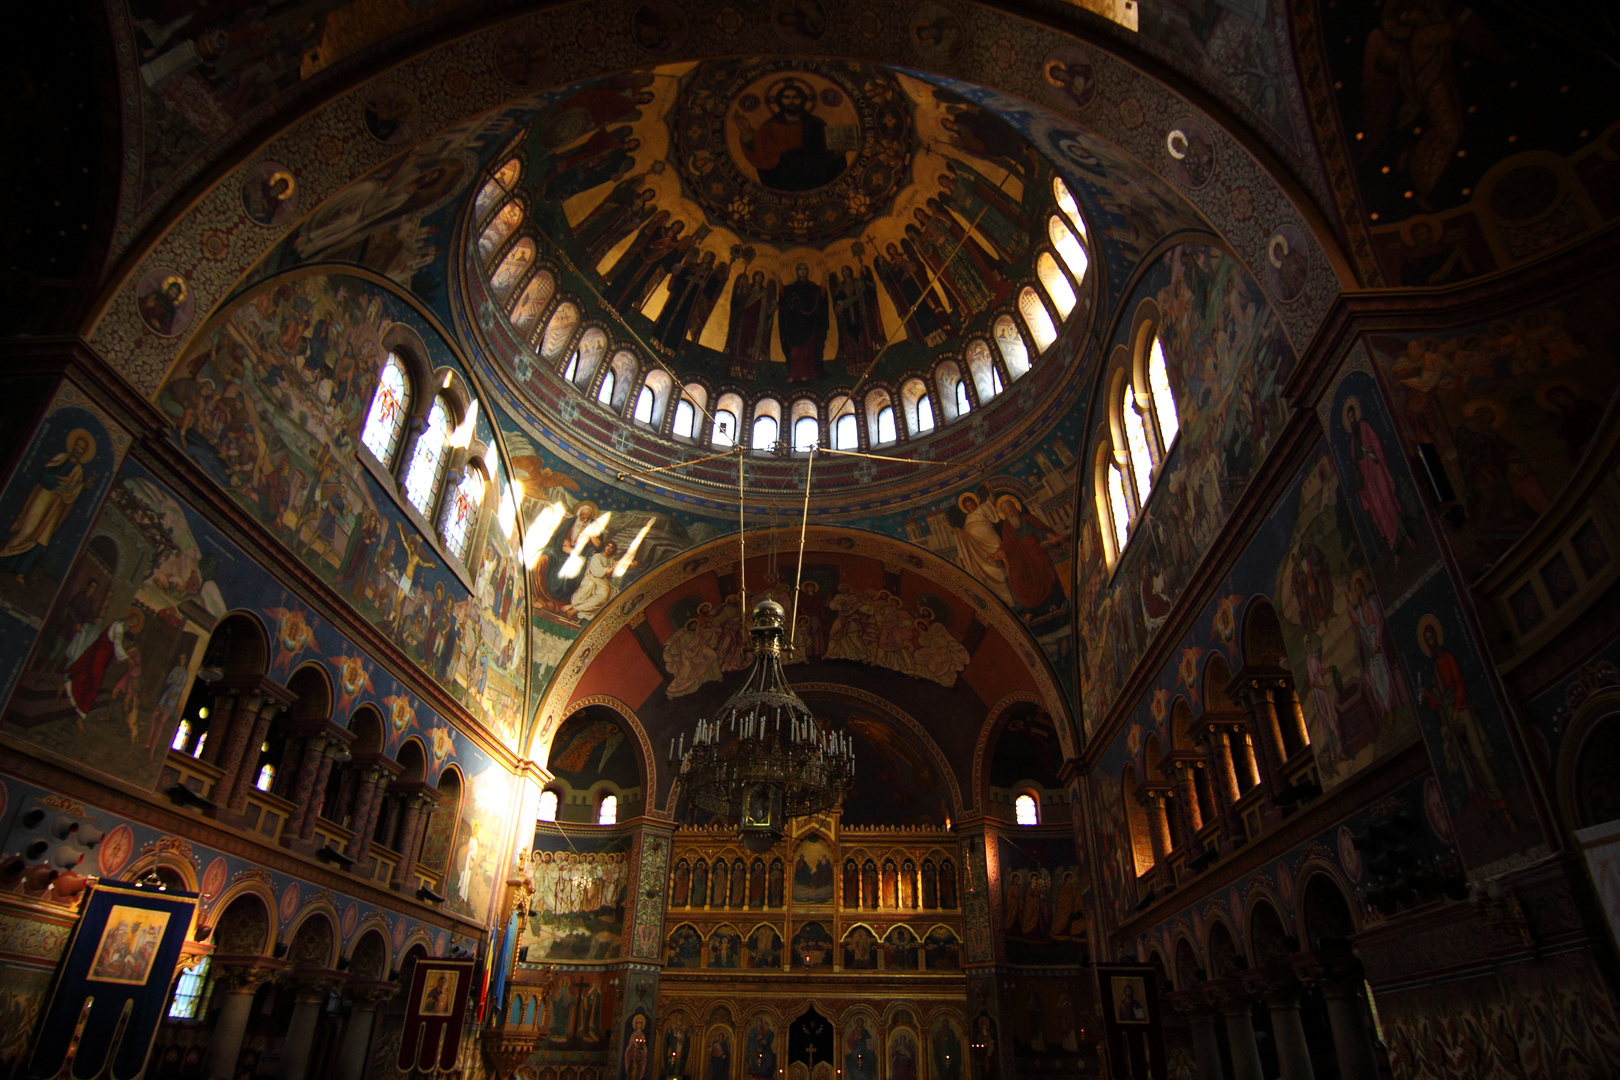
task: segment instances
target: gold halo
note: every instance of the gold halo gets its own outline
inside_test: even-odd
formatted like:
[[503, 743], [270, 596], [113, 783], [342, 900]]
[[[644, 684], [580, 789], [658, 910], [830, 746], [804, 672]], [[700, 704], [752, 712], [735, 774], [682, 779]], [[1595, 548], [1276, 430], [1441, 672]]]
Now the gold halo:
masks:
[[1011, 494], [1003, 494], [995, 499], [994, 504], [998, 512], [1002, 511], [1005, 504], [1011, 503], [1014, 508], [1017, 512], [1022, 513], [1023, 507], [1019, 499], [1015, 496]]
[[272, 185], [278, 181], [284, 179], [287, 183], [286, 197], [290, 198], [296, 190], [296, 181], [292, 174], [286, 170], [275, 170], [269, 177], [267, 181], [267, 185]]
[[774, 108], [776, 107], [776, 98], [781, 91], [786, 89], [789, 85], [797, 87], [806, 98], [805, 112], [813, 114], [818, 103], [818, 97], [813, 87], [806, 81], [796, 76], [789, 75], [778, 79], [768, 85], [762, 97], [764, 102]]
[[[980, 501], [974, 492], [964, 492], [958, 497], [957, 506], [965, 513], [971, 513], [978, 506]], [[975, 506], [971, 509], [963, 504], [965, 500], [972, 498], [974, 501]]]
[[589, 508], [594, 516], [599, 516], [600, 511], [598, 506], [592, 502], [588, 501], [582, 501], [574, 506], [574, 513], [576, 517], [585, 509]]
[[1367, 577], [1364, 573], [1357, 572], [1352, 575], [1350, 583], [1350, 591], [1352, 596], [1354, 595], [1355, 587], [1358, 582], [1362, 584], [1364, 588], [1370, 596], [1371, 591], [1371, 587]]
[[89, 452], [81, 456], [74, 454], [74, 460], [81, 462], [89, 460], [96, 453], [96, 441], [92, 433], [82, 428], [76, 428], [69, 433], [65, 442], [71, 455], [75, 442], [81, 439], [87, 440], [89, 444]]
[[1500, 403], [1487, 399], [1477, 399], [1466, 404], [1463, 410], [1465, 418], [1471, 419], [1479, 412], [1488, 410], [1491, 415], [1491, 427], [1500, 428], [1506, 420], [1506, 410]]
[[1350, 395], [1345, 400], [1341, 408], [1341, 419], [1342, 425], [1347, 432], [1351, 431], [1351, 422], [1348, 415], [1350, 408], [1354, 406], [1359, 417], [1361, 414], [1361, 408], [1359, 398], [1355, 395]]
[[144, 614], [137, 608], [131, 608], [124, 617], [125, 633], [138, 634], [144, 626]]
[[1425, 656], [1431, 656], [1424, 631], [1432, 627], [1435, 633], [1437, 646], [1444, 646], [1444, 630], [1437, 616], [1430, 613], [1420, 618], [1417, 625], [1417, 633], [1418, 643]]
[[159, 284], [157, 292], [166, 292], [171, 284], [177, 284], [180, 288], [180, 292], [179, 301], [183, 302], [186, 298], [187, 294], [187, 289], [186, 282], [178, 275], [171, 274], [165, 276]]

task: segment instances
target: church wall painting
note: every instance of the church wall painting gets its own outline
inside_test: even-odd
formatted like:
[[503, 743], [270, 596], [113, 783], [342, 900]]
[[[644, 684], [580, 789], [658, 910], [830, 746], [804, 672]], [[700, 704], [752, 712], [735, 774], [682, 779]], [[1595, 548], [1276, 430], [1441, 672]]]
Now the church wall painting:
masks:
[[[1084, 715], [1088, 729], [1106, 715], [1129, 674], [1130, 658], [1142, 654], [1263, 460], [1288, 415], [1278, 390], [1292, 366], [1294, 353], [1257, 285], [1233, 258], [1213, 248], [1188, 243], [1166, 254], [1147, 272], [1126, 310], [1133, 311], [1139, 298], [1153, 297], [1164, 319], [1159, 330], [1177, 399], [1181, 432], [1154, 486], [1154, 492], [1112, 577], [1106, 569], [1094, 505], [1085, 506], [1078, 545], [1079, 578], [1084, 584], [1078, 602]], [[1092, 438], [1107, 438], [1101, 402], [1093, 412], [1099, 432]], [[1128, 319], [1120, 327], [1114, 345], [1130, 345]]]
[[4, 720], [5, 730], [20, 740], [77, 761], [89, 769], [150, 788], [160, 783], [174, 729], [214, 626], [229, 611], [255, 614], [269, 631], [268, 677], [284, 682], [297, 667], [310, 662], [325, 668], [337, 693], [332, 720], [343, 726], [360, 705], [372, 704], [386, 719], [383, 750], [391, 753], [412, 736], [430, 748], [426, 781], [433, 784], [446, 763], [453, 760], [469, 779], [462, 812], [487, 819], [476, 828], [464, 820], [458, 830], [449, 879], [451, 908], [479, 917], [486, 911], [506, 836], [489, 833], [487, 820], [498, 820], [510, 801], [507, 776], [481, 749], [310, 610], [137, 463], [127, 460], [114, 480], [45, 625], [62, 627], [61, 650], [38, 650], [23, 673]]
[[1422, 287], [1454, 283], [1522, 262], [1590, 233], [1619, 212], [1614, 116], [1615, 75], [1582, 50], [1559, 48], [1542, 36], [1539, 24], [1456, 5], [1335, 5], [1320, 10], [1320, 38], [1334, 85], [1340, 130], [1355, 136], [1344, 144], [1386, 284]]
[[792, 899], [795, 904], [820, 904], [833, 902], [835, 885], [832, 847], [820, 835], [813, 835], [801, 841], [794, 850], [792, 877]]
[[1087, 919], [1080, 903], [1082, 882], [1072, 839], [1042, 839], [997, 835], [995, 846], [1001, 891], [1000, 933], [1009, 963], [1045, 965], [1080, 962], [1085, 952]]
[[[49, 403], [0, 498], [0, 519], [6, 530], [0, 537], [0, 701], [9, 694], [37, 636], [47, 630], [44, 618], [64, 580], [130, 440], [119, 428], [109, 429], [101, 415], [73, 385], [63, 383]], [[82, 607], [98, 607], [94, 595]]]
[[1620, 322], [1613, 303], [1620, 284], [1612, 277], [1579, 292], [1475, 326], [1422, 335], [1371, 335], [1366, 341], [1385, 383], [1408, 452], [1436, 456], [1467, 521], [1446, 527], [1447, 540], [1469, 576], [1482, 572], [1536, 521], [1558, 494], [1588, 445], [1620, 383]]
[[618, 958], [629, 894], [630, 838], [621, 836], [597, 838], [580, 832], [544, 827], [535, 835], [536, 869], [536, 901], [530, 908], [527, 963], [596, 962]]
[[[292, 277], [263, 285], [219, 318], [172, 373], [157, 400], [175, 426], [172, 438], [232, 499], [402, 647], [409, 657], [475, 714], [510, 747], [517, 747], [525, 697], [527, 640], [521, 604], [495, 595], [496, 586], [516, 573], [517, 553], [497, 521], [488, 529], [472, 590], [444, 564], [447, 556], [425, 537], [359, 458], [358, 438], [387, 349], [383, 341], [397, 323], [429, 345], [428, 367], [453, 362], [433, 327], [387, 291], [359, 278], [335, 275]], [[512, 479], [498, 468], [488, 497], [499, 507]], [[492, 445], [495, 435], [485, 415], [467, 437]]]

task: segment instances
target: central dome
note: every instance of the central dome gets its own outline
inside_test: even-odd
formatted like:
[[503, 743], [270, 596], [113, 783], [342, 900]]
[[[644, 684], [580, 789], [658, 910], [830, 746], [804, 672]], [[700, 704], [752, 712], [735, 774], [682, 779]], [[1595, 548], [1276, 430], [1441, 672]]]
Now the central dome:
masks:
[[[479, 315], [469, 320], [526, 398], [574, 435], [598, 434], [615, 465], [667, 464], [671, 442], [709, 449], [742, 444], [761, 457], [807, 450], [810, 445], [910, 457], [973, 412], [1006, 407], [995, 400], [1015, 385], [1049, 384], [1057, 372], [1036, 376], [1066, 323], [1089, 310], [1088, 237], [1077, 203], [1051, 162], [996, 113], [898, 68], [804, 57], [750, 57], [665, 65], [561, 90], [492, 166], [467, 219], [465, 285]], [[821, 476], [832, 487], [868, 482], [847, 462]], [[600, 408], [629, 423], [600, 429], [585, 420]]]

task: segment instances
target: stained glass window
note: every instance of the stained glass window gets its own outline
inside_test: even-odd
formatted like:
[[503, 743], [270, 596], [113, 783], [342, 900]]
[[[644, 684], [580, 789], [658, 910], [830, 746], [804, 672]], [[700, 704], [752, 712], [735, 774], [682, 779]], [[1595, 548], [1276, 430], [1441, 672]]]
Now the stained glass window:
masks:
[[527, 340], [550, 300], [555, 288], [555, 283], [551, 273], [540, 269], [530, 281], [512, 311], [510, 319], [519, 334]]
[[479, 255], [481, 264], [487, 266], [501, 246], [521, 222], [523, 218], [523, 207], [515, 201], [507, 203], [493, 219], [478, 241]]
[[391, 468], [404, 430], [410, 402], [409, 385], [403, 365], [396, 354], [390, 353], [379, 376], [378, 383], [362, 433], [362, 443], [384, 466]]
[[170, 1019], [187, 1020], [196, 1019], [205, 996], [212, 958], [204, 956], [198, 963], [182, 972], [176, 984], [174, 996], [167, 1014]]
[[441, 535], [448, 548], [459, 558], [464, 558], [471, 537], [471, 533], [484, 499], [487, 482], [482, 472], [473, 466], [466, 466], [461, 481], [446, 500]]
[[1011, 377], [1015, 380], [1026, 374], [1030, 367], [1028, 350], [1023, 338], [1011, 316], [1003, 315], [995, 321], [993, 332], [998, 349]]
[[441, 399], [436, 399], [428, 414], [426, 425], [417, 440], [411, 462], [405, 478], [405, 494], [408, 501], [425, 516], [430, 514], [438, 492], [447, 460], [446, 445], [450, 430], [450, 416]]

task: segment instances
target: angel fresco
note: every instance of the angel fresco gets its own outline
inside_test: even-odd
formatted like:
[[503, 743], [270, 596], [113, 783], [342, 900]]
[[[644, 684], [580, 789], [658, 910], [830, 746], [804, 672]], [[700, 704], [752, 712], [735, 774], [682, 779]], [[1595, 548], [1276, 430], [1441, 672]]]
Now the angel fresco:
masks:
[[838, 333], [838, 361], [846, 374], [862, 375], [886, 341], [878, 303], [877, 288], [872, 269], [862, 264], [859, 277], [850, 265], [846, 264], [835, 274], [829, 274], [827, 290], [831, 298], [832, 310]]

